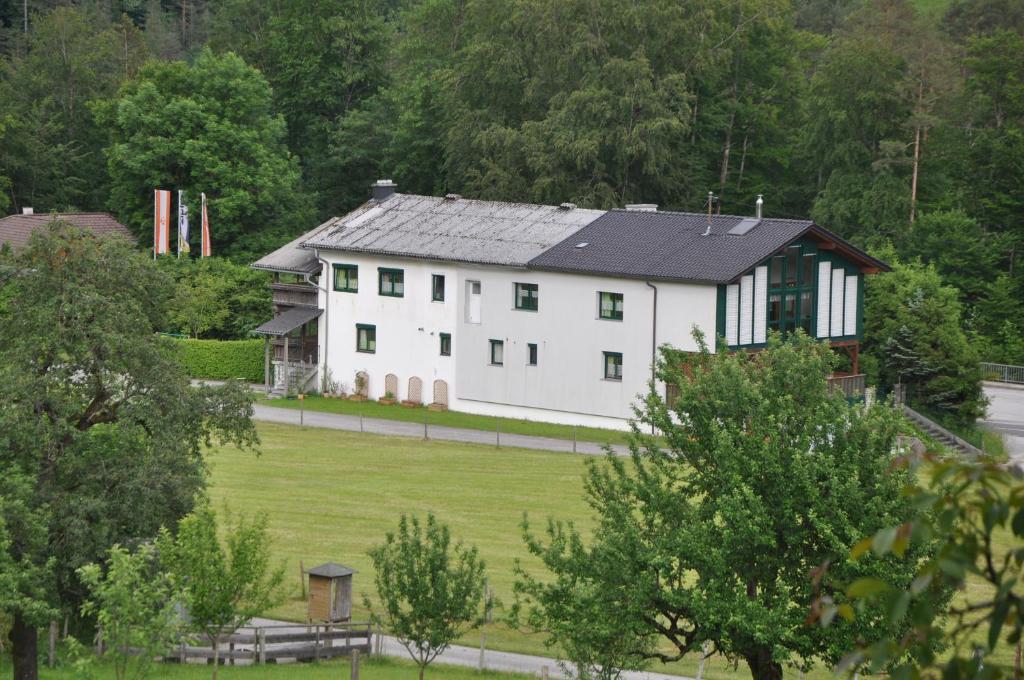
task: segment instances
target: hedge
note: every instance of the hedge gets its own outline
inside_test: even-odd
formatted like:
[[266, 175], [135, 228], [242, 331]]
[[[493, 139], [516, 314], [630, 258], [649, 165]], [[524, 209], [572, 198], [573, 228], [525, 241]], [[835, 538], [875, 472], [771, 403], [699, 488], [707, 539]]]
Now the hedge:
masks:
[[190, 377], [196, 378], [219, 379], [235, 378], [250, 382], [263, 383], [264, 354], [263, 339], [233, 340], [172, 339], [172, 341], [179, 349], [179, 358]]

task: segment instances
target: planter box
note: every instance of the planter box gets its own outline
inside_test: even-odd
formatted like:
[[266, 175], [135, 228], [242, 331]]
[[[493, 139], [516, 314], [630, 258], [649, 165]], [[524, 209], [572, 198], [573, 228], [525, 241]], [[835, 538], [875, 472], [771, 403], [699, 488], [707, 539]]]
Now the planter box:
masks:
[[401, 402], [401, 406], [408, 408], [417, 408], [422, 406], [422, 404], [414, 401], [405, 400]]
[[396, 403], [396, 399], [392, 398], [383, 397], [378, 399], [378, 403], [386, 405], [393, 405]]

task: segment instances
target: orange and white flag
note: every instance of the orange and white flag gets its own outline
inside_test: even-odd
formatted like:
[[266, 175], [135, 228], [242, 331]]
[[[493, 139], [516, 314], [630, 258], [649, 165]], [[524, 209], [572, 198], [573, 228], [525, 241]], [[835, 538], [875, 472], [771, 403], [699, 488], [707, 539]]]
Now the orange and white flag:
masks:
[[170, 191], [155, 189], [154, 210], [154, 258], [160, 254], [165, 254], [169, 253], [169, 229], [170, 207], [171, 200]]
[[201, 193], [201, 257], [207, 257], [212, 255], [212, 246], [210, 238], [208, 214], [205, 193]]

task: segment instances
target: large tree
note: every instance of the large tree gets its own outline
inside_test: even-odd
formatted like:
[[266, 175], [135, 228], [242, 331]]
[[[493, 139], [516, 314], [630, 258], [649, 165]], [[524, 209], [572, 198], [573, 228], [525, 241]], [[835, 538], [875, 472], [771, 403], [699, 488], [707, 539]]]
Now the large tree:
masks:
[[111, 182], [111, 204], [122, 220], [148, 244], [152, 237], [153, 189], [185, 190], [195, 212], [201, 191], [207, 194], [214, 252], [238, 256], [265, 252], [288, 235], [308, 228], [313, 218], [310, 199], [300, 188], [298, 159], [286, 147], [284, 119], [273, 111], [271, 89], [262, 75], [234, 54], [217, 55], [205, 49], [193, 64], [151, 62], [121, 90], [119, 97], [101, 108], [101, 120], [111, 128], [112, 142], [106, 151]]
[[170, 347], [153, 332], [162, 326], [171, 281], [126, 241], [116, 238], [101, 239], [58, 223], [48, 231], [36, 234], [21, 253], [4, 255], [0, 268], [5, 303], [0, 314], [5, 340], [0, 349], [0, 380], [5, 386], [5, 406], [0, 412], [0, 497], [0, 542], [6, 555], [0, 561], [0, 583], [12, 582], [14, 589], [0, 591], [0, 607], [13, 615], [12, 634], [15, 680], [35, 680], [37, 629], [58, 612], [74, 614], [85, 595], [77, 568], [103, 560], [109, 547], [153, 537], [161, 525], [172, 526], [191, 509], [196, 495], [205, 485], [203, 446], [217, 439], [251, 447], [256, 443], [250, 392], [239, 386], [193, 388]]
[[[828, 347], [800, 335], [784, 343], [773, 335], [767, 349], [756, 354], [701, 351], [689, 356], [665, 350], [658, 367], [659, 378], [679, 389], [673, 404], [652, 392], [640, 406], [629, 459], [613, 457], [589, 464], [585, 494], [597, 517], [597, 527], [588, 539], [570, 525], [549, 521], [546, 540], [525, 526], [528, 548], [552, 573], [533, 576], [522, 570], [517, 588], [526, 603], [526, 618], [572, 655], [570, 660], [608, 678], [615, 669], [642, 667], [647, 660], [672, 661], [709, 645], [713, 651], [747, 664], [754, 680], [779, 680], [786, 665], [805, 669], [817, 660], [832, 666], [865, 631], [899, 634], [907, 622], [878, 608], [866, 610], [855, 621], [823, 630], [804, 623], [816, 593], [811, 571], [827, 561], [846, 583], [862, 576], [878, 576], [905, 588], [914, 574], [913, 558], [905, 563], [890, 557], [853, 561], [846, 556], [864, 534], [905, 521], [913, 510], [900, 492], [908, 480], [906, 473], [889, 471], [897, 451], [898, 415], [885, 405], [849, 405], [841, 394], [830, 392], [825, 379], [835, 361]], [[826, 593], [842, 604], [842, 591]], [[912, 547], [912, 558], [920, 555], [922, 544]], [[662, 436], [643, 435], [653, 426]]]

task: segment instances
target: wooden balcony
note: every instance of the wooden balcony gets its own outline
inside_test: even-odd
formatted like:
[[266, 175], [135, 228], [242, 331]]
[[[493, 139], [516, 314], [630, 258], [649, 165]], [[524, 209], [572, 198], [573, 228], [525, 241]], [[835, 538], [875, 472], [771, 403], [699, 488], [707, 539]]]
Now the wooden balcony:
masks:
[[308, 306], [315, 307], [318, 303], [318, 289], [313, 285], [302, 283], [271, 283], [272, 298], [274, 306]]
[[851, 375], [834, 375], [827, 380], [830, 392], [839, 391], [848, 398], [860, 398], [864, 397], [866, 388], [866, 374], [853, 374]]

